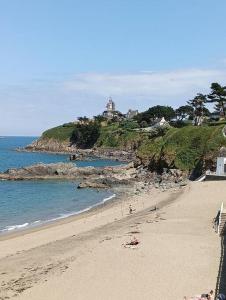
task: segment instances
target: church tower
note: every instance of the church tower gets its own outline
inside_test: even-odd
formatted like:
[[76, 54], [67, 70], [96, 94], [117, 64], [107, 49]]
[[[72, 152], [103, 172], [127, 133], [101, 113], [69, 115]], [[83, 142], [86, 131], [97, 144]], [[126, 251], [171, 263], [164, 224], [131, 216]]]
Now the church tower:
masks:
[[111, 97], [110, 97], [106, 106], [108, 112], [114, 112], [115, 110], [115, 104]]

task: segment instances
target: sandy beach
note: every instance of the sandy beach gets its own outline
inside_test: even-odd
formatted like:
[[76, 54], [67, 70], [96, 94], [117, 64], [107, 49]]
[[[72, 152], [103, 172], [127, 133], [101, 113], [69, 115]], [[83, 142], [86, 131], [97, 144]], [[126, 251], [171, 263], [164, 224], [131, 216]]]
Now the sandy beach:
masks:
[[[0, 238], [0, 299], [38, 300], [45, 299], [51, 300], [74, 299], [133, 299], [155, 299], [180, 300], [185, 295], [190, 296], [211, 290], [215, 290], [220, 259], [220, 238], [212, 228], [212, 220], [225, 197], [226, 191], [225, 182], [193, 182], [181, 189], [162, 192], [156, 189], [109, 203], [95, 210], [82, 215], [69, 218], [47, 226], [18, 233]], [[135, 236], [139, 242], [138, 246], [124, 247]], [[135, 210], [131, 216], [128, 211], [130, 203]], [[156, 205], [158, 209], [154, 211]]]

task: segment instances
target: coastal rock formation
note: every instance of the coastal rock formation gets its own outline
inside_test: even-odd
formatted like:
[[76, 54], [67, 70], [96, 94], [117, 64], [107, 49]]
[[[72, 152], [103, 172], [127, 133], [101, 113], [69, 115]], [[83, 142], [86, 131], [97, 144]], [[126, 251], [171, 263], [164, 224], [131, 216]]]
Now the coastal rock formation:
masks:
[[85, 182], [81, 182], [77, 187], [78, 189], [85, 188], [99, 188], [97, 189], [102, 188], [100, 189], [104, 188], [108, 188], [108, 186], [107, 185], [103, 183], [99, 183], [95, 181], [83, 181]]
[[16, 149], [19, 151], [40, 152], [63, 153], [73, 155], [75, 154], [76, 160], [87, 159], [92, 159], [96, 157], [114, 160], [123, 161], [127, 162], [135, 159], [135, 151], [129, 151], [119, 150], [108, 148], [101, 148], [83, 149], [79, 149], [68, 141], [60, 141], [56, 139], [50, 138], [41, 138], [35, 141], [29, 145], [22, 149]]
[[45, 138], [40, 138], [29, 145], [25, 147], [25, 150], [30, 151], [37, 151], [56, 152], [69, 152], [71, 151], [70, 142], [68, 141], [60, 141], [56, 139], [50, 138], [51, 139]]
[[121, 179], [111, 176], [107, 176], [109, 177], [99, 178], [94, 178], [91, 180], [84, 180], [76, 187], [79, 188], [112, 188], [119, 185], [127, 185], [131, 183], [132, 182], [128, 179]]
[[0, 179], [13, 180], [36, 179], [47, 179], [51, 178], [55, 179], [60, 178], [72, 178], [74, 179], [81, 178], [85, 179], [89, 177], [95, 177], [99, 178], [104, 177], [117, 177], [118, 176], [124, 179], [135, 177], [136, 172], [132, 164], [112, 167], [104, 167], [100, 168], [90, 167], [82, 167], [78, 168], [74, 163], [59, 163], [45, 164], [41, 163], [39, 164], [33, 165], [16, 169], [10, 169], [4, 172], [5, 173], [0, 173]]
[[77, 188], [95, 188], [99, 189], [108, 188], [119, 190], [123, 188], [126, 189], [135, 185], [141, 187], [136, 190], [137, 193], [144, 189], [148, 189], [148, 187], [153, 187], [164, 191], [168, 189], [180, 187], [186, 185], [188, 181], [188, 178], [184, 172], [176, 169], [166, 169], [162, 174], [158, 174], [155, 172], [150, 172], [147, 167], [139, 166], [138, 168], [134, 168], [134, 164], [132, 163], [120, 166], [96, 168], [94, 167], [82, 167], [78, 168], [74, 163], [54, 163], [52, 164], [38, 164], [17, 169], [10, 169], [3, 173], [0, 173], [0, 180], [32, 180], [36, 179], [39, 180], [54, 179], [75, 180], [80, 182]]

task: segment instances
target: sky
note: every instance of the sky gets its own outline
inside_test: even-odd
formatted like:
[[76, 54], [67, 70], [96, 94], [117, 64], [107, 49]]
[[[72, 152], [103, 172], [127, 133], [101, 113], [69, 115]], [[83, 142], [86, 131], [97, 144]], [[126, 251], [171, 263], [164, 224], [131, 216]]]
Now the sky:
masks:
[[105, 108], [107, 99], [111, 96], [116, 103], [116, 108], [124, 113], [130, 108], [143, 111], [154, 105], [170, 105], [176, 108], [195, 96], [199, 92], [208, 94], [211, 82], [218, 82], [226, 85], [226, 25], [225, 21], [226, 1], [222, 0], [95, 0], [0, 0], [0, 135], [40, 135], [45, 129], [75, 120], [80, 116], [90, 116], [100, 114]]

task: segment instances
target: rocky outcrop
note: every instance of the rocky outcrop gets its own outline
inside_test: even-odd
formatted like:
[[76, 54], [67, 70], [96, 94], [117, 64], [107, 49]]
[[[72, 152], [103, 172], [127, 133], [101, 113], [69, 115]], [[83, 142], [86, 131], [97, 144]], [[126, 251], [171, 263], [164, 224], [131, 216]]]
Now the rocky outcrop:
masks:
[[109, 177], [101, 178], [95, 178], [91, 180], [85, 180], [78, 185], [77, 188], [112, 188], [116, 186], [123, 185], [127, 185], [131, 183], [131, 181], [127, 179], [119, 179], [114, 177], [108, 176]]
[[136, 169], [137, 173], [136, 178], [137, 178], [141, 181], [146, 182], [153, 184], [155, 188], [159, 188], [164, 190], [170, 188], [181, 186], [183, 186], [187, 184], [189, 180], [188, 179], [188, 175], [187, 173], [177, 169], [164, 169], [162, 174], [158, 174], [155, 172], [150, 172], [147, 167], [145, 167], [141, 165]]
[[27, 146], [23, 149], [21, 150], [32, 151], [54, 152], [70, 152], [71, 150], [70, 142], [68, 141], [61, 141], [51, 138], [52, 139], [45, 138], [41, 138], [35, 141], [31, 144]]
[[141, 190], [135, 191], [138, 193], [143, 189], [149, 187], [159, 188], [162, 191], [172, 188], [177, 188], [186, 185], [188, 181], [186, 174], [179, 170], [173, 169], [167, 169], [160, 175], [154, 172], [150, 172], [147, 167], [140, 166], [135, 169], [133, 163], [121, 166], [97, 168], [89, 167], [78, 168], [74, 163], [57, 163], [55, 164], [38, 164], [17, 169], [10, 169], [3, 173], [0, 173], [0, 180], [26, 180], [43, 179], [41, 180], [50, 179], [66, 179], [80, 181], [78, 188], [98, 188], [96, 189], [110, 188], [119, 191], [122, 189], [127, 189], [137, 185], [142, 185]]
[[73, 163], [62, 163], [42, 164], [43, 163], [16, 169], [10, 169], [3, 173], [0, 173], [0, 179], [13, 180], [38, 179], [47, 179], [51, 178], [55, 179], [60, 178], [74, 178], [72, 179], [95, 177], [99, 178], [106, 177], [115, 177], [119, 176], [123, 179], [132, 178], [130, 177], [135, 176], [136, 172], [132, 164], [122, 166], [108, 167], [99, 168], [91, 167], [78, 167]]
[[35, 141], [31, 144], [22, 149], [16, 149], [20, 151], [39, 152], [63, 153], [67, 153], [74, 156], [75, 160], [93, 159], [95, 157], [121, 161], [127, 161], [125, 162], [131, 161], [135, 159], [135, 151], [127, 151], [112, 149], [101, 148], [83, 149], [79, 149], [68, 141], [60, 141], [52, 138], [50, 139], [41, 137], [41, 138]]
[[109, 187], [107, 185], [103, 183], [99, 183], [95, 181], [83, 181], [85, 182], [81, 182], [77, 187], [78, 189], [85, 188], [96, 188], [100, 189], [107, 188]]

